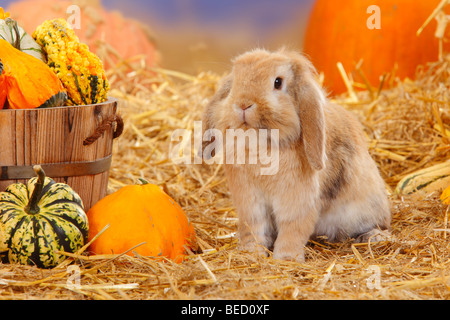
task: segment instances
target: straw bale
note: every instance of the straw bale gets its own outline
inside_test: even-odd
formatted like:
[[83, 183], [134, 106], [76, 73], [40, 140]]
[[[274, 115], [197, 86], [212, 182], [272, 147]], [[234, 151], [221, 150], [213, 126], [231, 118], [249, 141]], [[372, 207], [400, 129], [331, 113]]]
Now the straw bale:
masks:
[[[84, 250], [67, 256], [67, 262], [51, 270], [43, 270], [30, 266], [0, 264], [0, 299], [253, 299], [258, 300], [273, 299], [282, 300], [311, 299], [448, 299], [450, 295], [450, 250], [448, 218], [448, 206], [441, 203], [436, 193], [419, 200], [391, 195], [392, 221], [392, 239], [386, 242], [355, 244], [349, 241], [342, 243], [329, 243], [324, 239], [309, 242], [306, 249], [306, 262], [301, 264], [257, 256], [237, 249], [236, 229], [238, 221], [228, 190], [222, 167], [214, 165], [189, 165], [175, 164], [168, 158], [172, 131], [180, 128], [193, 129], [194, 121], [200, 120], [203, 108], [215, 91], [220, 75], [205, 72], [194, 76], [161, 69], [135, 69], [130, 73], [120, 66], [107, 72], [112, 88], [110, 95], [120, 99], [119, 109], [125, 123], [124, 133], [115, 141], [109, 185], [109, 193], [125, 185], [137, 183], [138, 178], [143, 178], [164, 188], [183, 208], [194, 225], [201, 253], [193, 253], [181, 264], [156, 261], [149, 257], [121, 255], [88, 256]], [[388, 189], [392, 189], [405, 174], [449, 158], [449, 75], [450, 55], [443, 60], [420, 69], [415, 80], [396, 81], [386, 77], [382, 90], [372, 87], [368, 90], [354, 90], [355, 99], [347, 94], [333, 99], [358, 115], [365, 128], [371, 153], [379, 167]], [[73, 285], [73, 271], [68, 266], [78, 266], [80, 277], [79, 285]], [[353, 88], [368, 86], [353, 82]]]

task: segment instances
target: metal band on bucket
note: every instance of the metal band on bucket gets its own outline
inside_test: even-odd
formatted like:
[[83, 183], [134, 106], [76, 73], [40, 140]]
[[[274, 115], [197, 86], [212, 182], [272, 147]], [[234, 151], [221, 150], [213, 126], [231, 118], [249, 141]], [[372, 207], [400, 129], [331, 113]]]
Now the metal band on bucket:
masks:
[[[94, 175], [108, 171], [111, 165], [112, 155], [106, 156], [108, 157], [93, 161], [82, 161], [78, 162], [62, 163], [40, 164], [48, 177], [54, 178], [76, 176]], [[36, 176], [32, 165], [28, 166], [0, 166], [0, 180], [8, 180], [29, 179]]]

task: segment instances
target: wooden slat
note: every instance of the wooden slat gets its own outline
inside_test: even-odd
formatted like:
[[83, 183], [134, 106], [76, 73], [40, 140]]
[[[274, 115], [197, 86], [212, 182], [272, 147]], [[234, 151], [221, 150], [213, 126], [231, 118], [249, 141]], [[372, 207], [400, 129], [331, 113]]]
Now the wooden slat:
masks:
[[[94, 176], [92, 188], [92, 197], [90, 206], [93, 206], [97, 200], [95, 199], [100, 199], [106, 196], [107, 187], [109, 174], [109, 169], [108, 171]], [[100, 142], [96, 143], [96, 153], [97, 157], [104, 154], [108, 154], [112, 152], [112, 138], [108, 138], [113, 135], [113, 130], [111, 127], [108, 131], [104, 133], [102, 137], [99, 138]], [[103, 121], [116, 113], [117, 109], [117, 104], [112, 108], [103, 108], [101, 120], [99, 117], [99, 121]]]
[[[1, 117], [0, 118], [0, 136], [7, 142], [1, 144], [0, 151], [0, 165], [5, 165], [2, 163], [15, 163], [16, 154], [15, 149], [16, 149], [15, 128], [15, 118], [13, 114], [8, 113]], [[8, 186], [8, 182], [0, 180], [0, 185], [1, 191]]]

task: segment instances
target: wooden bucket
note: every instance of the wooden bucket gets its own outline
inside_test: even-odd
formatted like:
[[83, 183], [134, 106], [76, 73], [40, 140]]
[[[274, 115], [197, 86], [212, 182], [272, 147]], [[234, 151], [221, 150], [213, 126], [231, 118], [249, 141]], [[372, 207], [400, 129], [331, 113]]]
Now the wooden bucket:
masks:
[[0, 111], [0, 136], [4, 140], [0, 145], [0, 191], [4, 191], [10, 184], [19, 182], [24, 183], [30, 178], [35, 176], [32, 165], [40, 164], [48, 176], [59, 182], [65, 183], [72, 187], [81, 197], [86, 211], [98, 201], [106, 195], [112, 152], [113, 139], [122, 133], [123, 124], [122, 119], [117, 114], [117, 100], [110, 98], [105, 102], [93, 105], [71, 106], [52, 108], [16, 110], [8, 109]]

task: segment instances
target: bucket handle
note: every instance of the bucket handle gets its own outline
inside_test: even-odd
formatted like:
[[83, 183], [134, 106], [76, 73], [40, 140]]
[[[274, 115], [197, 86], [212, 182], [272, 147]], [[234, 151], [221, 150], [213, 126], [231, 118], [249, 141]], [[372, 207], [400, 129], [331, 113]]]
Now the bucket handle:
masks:
[[87, 146], [95, 142], [105, 131], [111, 127], [113, 128], [113, 139], [117, 138], [118, 137], [122, 134], [124, 126], [124, 124], [123, 120], [121, 116], [117, 114], [115, 114], [103, 120], [101, 124], [97, 127], [94, 133], [83, 141], [83, 146]]

